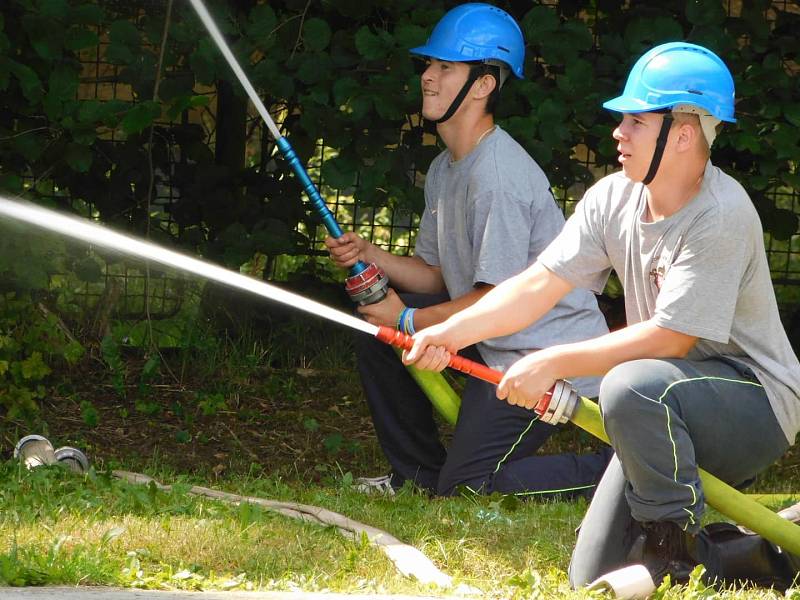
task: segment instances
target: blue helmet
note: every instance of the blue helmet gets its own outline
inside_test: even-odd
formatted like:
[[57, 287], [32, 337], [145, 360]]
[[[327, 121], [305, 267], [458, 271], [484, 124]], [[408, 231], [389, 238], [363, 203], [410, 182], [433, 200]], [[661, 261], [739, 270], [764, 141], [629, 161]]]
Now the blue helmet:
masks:
[[447, 12], [436, 25], [425, 45], [411, 49], [412, 54], [453, 62], [478, 62], [499, 61], [505, 64], [517, 78], [522, 78], [525, 48], [523, 36], [519, 26], [509, 14], [499, 8], [483, 3], [467, 3], [456, 7]]
[[730, 71], [718, 56], [706, 48], [686, 42], [671, 42], [654, 47], [640, 58], [631, 69], [622, 95], [603, 103], [603, 108], [622, 113], [632, 113], [671, 109], [680, 105], [691, 105], [702, 109], [721, 121], [734, 122], [734, 84]]

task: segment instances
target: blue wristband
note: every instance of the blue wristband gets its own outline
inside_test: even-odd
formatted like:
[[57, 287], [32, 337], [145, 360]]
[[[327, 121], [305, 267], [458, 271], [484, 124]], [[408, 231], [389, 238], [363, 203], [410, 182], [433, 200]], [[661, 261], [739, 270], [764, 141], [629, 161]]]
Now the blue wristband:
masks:
[[404, 307], [399, 314], [397, 319], [396, 328], [399, 331], [403, 331], [403, 329], [404, 325], [403, 325], [405, 314], [407, 308]]
[[408, 318], [410, 311], [410, 309], [406, 307], [403, 311], [403, 316], [401, 324], [401, 331], [403, 331], [403, 333], [408, 334]]
[[417, 309], [415, 308], [409, 308], [406, 317], [406, 333], [413, 336], [416, 332], [414, 324], [414, 314]]

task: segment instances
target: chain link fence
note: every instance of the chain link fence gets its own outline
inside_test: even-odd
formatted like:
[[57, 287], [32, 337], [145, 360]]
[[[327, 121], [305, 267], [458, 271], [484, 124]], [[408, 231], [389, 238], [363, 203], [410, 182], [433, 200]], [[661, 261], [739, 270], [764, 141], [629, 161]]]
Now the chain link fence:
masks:
[[[186, 283], [182, 279], [137, 268], [123, 262], [105, 260], [102, 281], [86, 285], [79, 293], [87, 309], [113, 298], [115, 317], [130, 319], [149, 317], [155, 319], [167, 317], [179, 311], [188, 291]], [[314, 157], [306, 167], [343, 230], [354, 230], [390, 252], [407, 255], [413, 251], [419, 215], [409, 211], [360, 205], [353, 197], [359, 185], [358, 173], [354, 173], [352, 187], [337, 189], [327, 186], [321, 175], [322, 165], [335, 154], [319, 139]], [[175, 169], [191, 159], [183, 155], [169, 132], [177, 126], [194, 125], [201, 128], [208, 144], [213, 149], [216, 133], [217, 90], [211, 88], [194, 91], [209, 97], [208, 106], [184, 111], [175, 121], [159, 123], [155, 130], [169, 157], [168, 168], [154, 171], [156, 186], [149, 208], [150, 219], [149, 230], [179, 241], [183, 233], [173, 219], [172, 209], [181, 198], [181, 191], [174, 181]], [[118, 67], [106, 58], [107, 40], [102, 39], [99, 46], [81, 53], [82, 70], [78, 99], [106, 102], [113, 100], [136, 102], [136, 95], [130, 84], [126, 83]], [[778, 240], [766, 234], [765, 243], [779, 301], [786, 310], [800, 306], [800, 235], [796, 234], [787, 240]], [[281, 159], [275, 160], [276, 152], [273, 140], [252, 109], [248, 117], [247, 166], [257, 164], [260, 169], [290, 171]], [[136, 4], [107, 0], [104, 8], [132, 17], [163, 13], [163, 3], [138, 0]], [[309, 256], [327, 257], [323, 242], [327, 233], [322, 226], [316, 227], [301, 223], [298, 229], [311, 240]], [[566, 189], [553, 189], [556, 200], [568, 216], [587, 186], [576, 185]], [[777, 189], [769, 192], [779, 206], [800, 215], [800, 196], [796, 189]], [[597, 167], [590, 149], [577, 147], [574, 154], [597, 178], [606, 174], [606, 169]], [[279, 279], [299, 261], [297, 257], [283, 259], [279, 257], [264, 276]], [[51, 193], [89, 217], [93, 209], [80, 200], [71, 201], [63, 191], [53, 189]], [[114, 129], [100, 133], [100, 138], [112, 144], [120, 142]], [[727, 7], [730, 15], [741, 11], [741, 2], [730, 0]], [[773, 3], [789, 11], [796, 5], [787, 0]], [[585, 19], [596, 22], [597, 14], [586, 14]], [[27, 182], [41, 187], [44, 182]], [[124, 222], [126, 215], [118, 215], [119, 219]]]

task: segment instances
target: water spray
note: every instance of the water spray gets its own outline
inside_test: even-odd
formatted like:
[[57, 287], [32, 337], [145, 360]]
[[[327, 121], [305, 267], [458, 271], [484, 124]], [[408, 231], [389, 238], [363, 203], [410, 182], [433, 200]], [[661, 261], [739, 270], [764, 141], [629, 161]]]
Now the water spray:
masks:
[[111, 230], [84, 219], [69, 216], [26, 202], [16, 201], [0, 196], [0, 215], [95, 245], [171, 267], [285, 304], [372, 335], [376, 335], [377, 327], [351, 315], [278, 287], [213, 264]]
[[[62, 214], [30, 203], [12, 200], [0, 196], [0, 215], [111, 250], [144, 259], [212, 280], [230, 287], [237, 288], [326, 319], [373, 336], [386, 343], [402, 349], [410, 349], [413, 343], [411, 337], [388, 327], [373, 325], [354, 316], [274, 285], [142, 240], [116, 232], [87, 220]], [[450, 365], [457, 370], [496, 383], [500, 381], [501, 374], [485, 366], [460, 356], [452, 356]]]
[[[326, 319], [373, 336], [385, 343], [404, 349], [410, 349], [414, 343], [410, 336], [390, 328], [371, 324], [348, 314], [284, 289], [201, 260], [117, 232], [80, 218], [67, 216], [29, 203], [11, 200], [0, 196], [0, 215], [92, 244], [182, 270], [235, 288], [240, 289]], [[794, 554], [800, 555], [800, 527], [785, 519], [701, 469], [700, 474], [708, 504], [735, 521]], [[556, 424], [570, 421], [601, 440], [608, 442], [597, 405], [589, 399], [581, 397], [567, 382], [559, 381], [537, 404], [534, 410], [545, 422]], [[494, 384], [499, 384], [502, 378], [501, 372], [460, 356], [452, 355], [449, 364], [452, 368]]]
[[[316, 186], [301, 163], [290, 143], [280, 132], [256, 91], [236, 59], [215, 22], [201, 0], [189, 0], [203, 23], [244, 89], [275, 140], [278, 148], [300, 181], [307, 196], [331, 236], [335, 238], [341, 237], [343, 233], [334, 216], [323, 200]], [[346, 291], [353, 301], [363, 305], [376, 303], [387, 295], [388, 279], [383, 270], [374, 263], [367, 264], [360, 260], [351, 267], [345, 283]]]

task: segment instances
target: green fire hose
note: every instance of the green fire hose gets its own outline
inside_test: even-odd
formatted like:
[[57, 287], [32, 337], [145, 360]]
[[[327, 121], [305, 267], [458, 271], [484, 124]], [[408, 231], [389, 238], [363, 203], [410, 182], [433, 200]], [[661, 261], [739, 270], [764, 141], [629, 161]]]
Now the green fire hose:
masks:
[[[786, 551], [800, 556], [800, 526], [783, 518], [748, 496], [738, 491], [711, 474], [699, 469], [701, 479], [707, 503], [723, 515], [778, 545]], [[449, 424], [454, 424], [457, 419], [460, 399], [439, 372], [423, 371], [409, 366], [411, 374], [429, 398], [432, 404]], [[598, 405], [587, 398], [580, 397], [577, 406], [570, 419], [577, 426], [605, 442], [609, 441], [602, 422]]]
[[461, 401], [460, 397], [452, 388], [445, 379], [441, 373], [432, 371], [418, 369], [410, 364], [407, 368], [412, 377], [429, 399], [434, 407], [440, 414], [448, 424], [454, 426], [457, 420]]
[[[775, 513], [704, 470], [698, 469], [707, 503], [721, 513], [735, 522], [748, 528], [793, 554], [800, 556], [800, 526], [780, 517]], [[581, 397], [576, 409], [570, 419], [574, 424], [603, 441], [609, 442], [605, 431], [597, 404], [586, 398]]]

